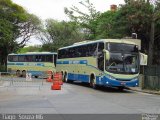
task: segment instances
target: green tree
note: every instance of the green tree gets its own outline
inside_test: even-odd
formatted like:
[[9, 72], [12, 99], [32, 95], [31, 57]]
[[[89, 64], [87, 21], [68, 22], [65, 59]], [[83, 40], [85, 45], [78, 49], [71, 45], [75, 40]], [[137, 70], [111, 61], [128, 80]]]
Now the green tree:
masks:
[[[97, 11], [93, 5], [89, 0], [84, 1], [86, 2], [79, 2], [81, 6], [82, 5], [84, 9], [83, 10], [80, 10], [78, 7], [74, 6], [73, 6], [69, 8], [65, 8], [64, 11], [66, 15], [68, 15], [69, 18], [73, 21], [80, 25], [82, 28], [82, 29], [86, 36], [85, 39], [94, 39], [96, 35], [96, 28], [97, 24], [96, 20], [99, 16], [100, 14], [101, 13]], [[83, 11], [84, 10], [84, 13]]]
[[[151, 22], [150, 33], [149, 46], [149, 50], [148, 54], [149, 54], [148, 64], [151, 65], [153, 64], [153, 60], [155, 62], [153, 59], [155, 51], [156, 53], [156, 48], [159, 48], [155, 46], [157, 46], [156, 41], [159, 41], [160, 37], [159, 34], [160, 36], [159, 27], [157, 32], [157, 27], [155, 26], [158, 26], [160, 19], [160, 1], [158, 0], [153, 0], [155, 1], [149, 0], [147, 0], [147, 3], [153, 6], [153, 8], [152, 13], [150, 17], [151, 17]], [[160, 65], [160, 60], [159, 63]]]
[[103, 13], [96, 19], [97, 26], [95, 27], [96, 29], [96, 37], [97, 39], [112, 38], [120, 38], [118, 37], [122, 36], [122, 34], [114, 32], [114, 24], [117, 22], [116, 17], [118, 13], [118, 11], [107, 11]]
[[21, 48], [17, 51], [17, 53], [21, 53], [34, 52], [40, 52], [41, 50], [41, 45], [36, 45], [32, 46], [28, 46]]
[[40, 20], [34, 15], [28, 13], [20, 6], [16, 4], [15, 4], [10, 0], [0, 0], [0, 42], [0, 61], [1, 65], [6, 65], [6, 60], [8, 53], [10, 53], [14, 52], [25, 45], [25, 44], [30, 38], [33, 35], [37, 32], [37, 30], [40, 26]]
[[[118, 21], [115, 25], [115, 29], [114, 30], [119, 33], [122, 31], [124, 32], [124, 35], [128, 36], [132, 34], [130, 33], [136, 33], [138, 34], [138, 38], [141, 39], [142, 43], [143, 52], [145, 52], [147, 53], [149, 57], [148, 62], [149, 65], [152, 65], [154, 49], [152, 48], [156, 48], [155, 42], [155, 36], [156, 34], [158, 40], [159, 38], [159, 32], [155, 29], [158, 24], [160, 10], [159, 7], [158, 0], [157, 1], [156, 5], [149, 1], [141, 0], [125, 0], [126, 4], [121, 6], [120, 10], [119, 8], [119, 13], [116, 18]], [[118, 29], [116, 29], [117, 26]]]
[[83, 35], [80, 31], [79, 27], [73, 22], [68, 22], [62, 21], [60, 22], [52, 19], [48, 19], [47, 21], [46, 19], [45, 25], [43, 30], [42, 28], [40, 35], [39, 33], [38, 37], [42, 42], [43, 44], [42, 49], [46, 51], [55, 51], [59, 48], [67, 45], [73, 44], [75, 42], [81, 41], [83, 39]]

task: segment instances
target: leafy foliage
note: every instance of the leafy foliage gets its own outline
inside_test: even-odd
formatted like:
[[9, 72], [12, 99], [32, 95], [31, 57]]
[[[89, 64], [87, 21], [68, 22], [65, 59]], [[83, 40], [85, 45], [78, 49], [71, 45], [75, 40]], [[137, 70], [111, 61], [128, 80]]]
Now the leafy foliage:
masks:
[[17, 51], [17, 53], [21, 53], [34, 52], [40, 52], [41, 50], [41, 46], [36, 45], [34, 46], [28, 46], [21, 48]]
[[[69, 17], [71, 20], [81, 25], [81, 27], [86, 29], [90, 31], [87, 32], [89, 37], [84, 37], [87, 38], [91, 39], [112, 38], [121, 38], [129, 36], [133, 33], [137, 33], [139, 39], [141, 39], [142, 43], [142, 52], [147, 53], [149, 56], [149, 63], [151, 66], [154, 57], [153, 53], [157, 54], [157, 56], [159, 52], [157, 52], [160, 48], [159, 49], [160, 43], [159, 41], [160, 37], [160, 7], [160, 0], [125, 0], [125, 4], [124, 5], [120, 5], [117, 11], [107, 11], [103, 13], [96, 12], [95, 8], [94, 8], [92, 2], [91, 4], [89, 0], [86, 0], [85, 3], [81, 2], [79, 3], [82, 5], [86, 8], [88, 7], [88, 14], [83, 12], [77, 8], [78, 7], [73, 6], [70, 8], [65, 8], [65, 12]], [[153, 63], [157, 63], [155, 58]]]
[[96, 20], [99, 16], [100, 14], [101, 13], [97, 11], [93, 5], [89, 0], [84, 1], [86, 2], [79, 2], [84, 9], [84, 12], [77, 7], [75, 6], [73, 6], [70, 8], [69, 9], [67, 8], [64, 9], [65, 14], [68, 15], [69, 18], [73, 21], [80, 25], [85, 35], [85, 39], [94, 39], [96, 34], [95, 31], [97, 30], [95, 30], [96, 28], [94, 27], [98, 26], [96, 24]]
[[36, 16], [28, 13], [20, 6], [16, 4], [12, 3], [12, 1], [10, 0], [0, 0], [0, 54], [0, 61], [1, 65], [2, 65], [6, 64], [6, 60], [8, 53], [11, 53], [17, 51], [19, 48], [24, 46], [31, 36], [35, 34], [41, 22], [40, 21]]
[[[142, 51], [148, 54], [149, 57], [148, 62], [149, 65], [156, 64], [158, 59], [154, 59], [153, 61], [154, 53], [158, 50], [158, 46], [160, 34], [158, 26], [160, 18], [160, 7], [159, 0], [152, 1], [146, 0], [148, 1], [142, 0], [126, 0], [126, 4], [121, 6], [118, 12], [116, 19], [118, 20], [116, 24], [115, 23], [115, 27], [118, 26], [118, 29], [115, 29], [117, 33], [121, 33], [122, 30], [124, 33], [124, 35], [128, 36], [132, 34], [130, 33], [136, 33], [138, 34], [138, 38], [141, 39], [142, 45]], [[160, 62], [159, 63], [160, 65]]]
[[114, 26], [116, 22], [116, 17], [118, 13], [119, 12], [108, 11], [106, 12], [105, 12], [100, 15], [101, 16], [97, 18], [96, 23], [97, 21], [97, 26], [95, 27], [96, 29], [96, 39], [107, 38], [115, 38], [119, 37], [119, 34], [115, 32], [114, 31], [114, 27], [116, 26]]
[[43, 30], [42, 28], [40, 35], [39, 33], [38, 37], [42, 42], [43, 44], [42, 49], [44, 49], [46, 51], [55, 51], [59, 48], [67, 45], [73, 44], [74, 42], [81, 41], [83, 39], [83, 35], [80, 31], [78, 25], [73, 22], [69, 22], [61, 21], [61, 22], [51, 19], [47, 19], [45, 25]]
[[136, 0], [138, 1], [132, 0], [128, 0], [124, 6], [123, 4], [119, 10], [119, 15], [118, 13], [117, 18], [118, 22], [114, 25], [119, 27], [118, 28], [116, 31], [116, 32], [120, 33], [120, 31], [122, 31], [124, 32], [124, 36], [123, 37], [132, 35], [130, 34], [132, 33], [136, 33], [138, 34], [138, 38], [142, 40], [143, 50], [144, 51], [148, 50], [148, 46], [149, 38], [151, 18], [152, 13], [153, 9], [153, 6], [149, 4], [143, 0]]

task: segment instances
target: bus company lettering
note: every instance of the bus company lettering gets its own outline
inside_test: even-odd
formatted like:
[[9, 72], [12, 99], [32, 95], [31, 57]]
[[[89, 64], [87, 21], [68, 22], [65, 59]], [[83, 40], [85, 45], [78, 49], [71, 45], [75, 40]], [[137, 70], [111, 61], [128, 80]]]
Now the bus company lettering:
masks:
[[74, 61], [71, 63], [76, 64], [80, 64], [80, 61]]
[[72, 60], [74, 61], [69, 61], [69, 64], [87, 64], [87, 60]]

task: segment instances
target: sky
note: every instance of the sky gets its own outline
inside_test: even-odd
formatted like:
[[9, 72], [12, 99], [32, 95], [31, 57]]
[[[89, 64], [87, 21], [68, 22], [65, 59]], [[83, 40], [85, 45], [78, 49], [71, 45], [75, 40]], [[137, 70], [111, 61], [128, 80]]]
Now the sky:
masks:
[[[68, 7], [66, 8], [72, 7], [72, 5], [73, 5], [83, 10], [83, 7], [78, 3], [81, 1], [86, 1], [84, 0], [11, 0], [15, 3], [18, 4], [28, 11], [28, 12], [36, 15], [41, 18], [40, 19], [44, 20], [50, 18], [61, 21], [62, 20], [69, 20], [69, 19], [64, 13], [64, 7]], [[96, 9], [96, 10], [102, 12], [106, 11], [110, 9], [110, 5], [113, 4], [119, 5], [120, 4], [124, 4], [124, 0], [90, 0], [91, 4], [92, 2]], [[30, 45], [41, 44], [39, 41], [33, 38], [31, 38], [30, 42], [26, 44]]]

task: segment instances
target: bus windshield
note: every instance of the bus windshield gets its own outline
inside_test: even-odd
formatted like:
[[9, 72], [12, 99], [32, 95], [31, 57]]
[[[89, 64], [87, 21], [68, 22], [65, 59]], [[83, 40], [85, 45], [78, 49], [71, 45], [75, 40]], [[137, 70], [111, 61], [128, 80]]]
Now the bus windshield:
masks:
[[110, 52], [110, 59], [106, 61], [106, 70], [109, 72], [123, 74], [134, 74], [138, 73], [138, 46], [130, 44], [118, 43], [109, 43], [107, 46], [107, 48]]
[[107, 49], [111, 52], [118, 52], [122, 51], [132, 53], [130, 52], [134, 53], [132, 52], [137, 53], [138, 51], [138, 46], [136, 45], [131, 44], [119, 43], [109, 43], [107, 47]]
[[110, 57], [109, 61], [106, 62], [106, 70], [113, 73], [118, 73], [123, 74], [121, 73], [128, 74], [134, 74], [138, 73], [138, 55], [134, 54], [130, 54], [116, 53], [110, 53]]

